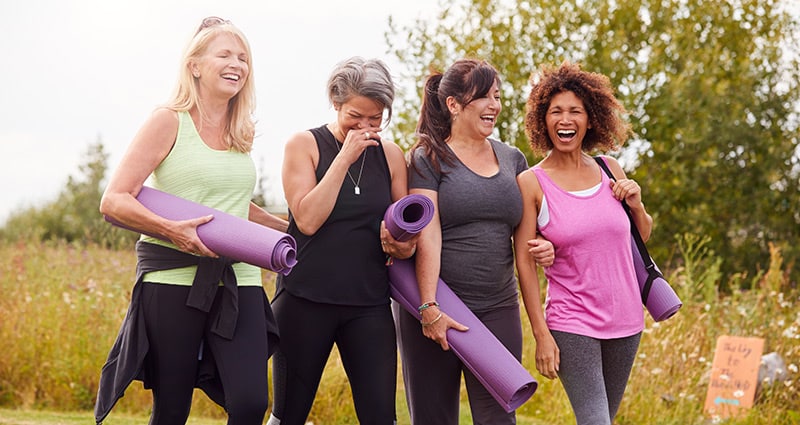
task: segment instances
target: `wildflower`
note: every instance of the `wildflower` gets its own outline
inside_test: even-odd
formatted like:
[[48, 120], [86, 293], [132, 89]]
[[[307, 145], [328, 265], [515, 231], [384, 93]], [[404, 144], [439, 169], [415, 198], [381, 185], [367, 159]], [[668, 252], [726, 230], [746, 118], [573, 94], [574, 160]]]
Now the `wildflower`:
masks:
[[798, 366], [795, 364], [791, 364], [787, 367], [791, 372], [796, 373], [798, 372]]

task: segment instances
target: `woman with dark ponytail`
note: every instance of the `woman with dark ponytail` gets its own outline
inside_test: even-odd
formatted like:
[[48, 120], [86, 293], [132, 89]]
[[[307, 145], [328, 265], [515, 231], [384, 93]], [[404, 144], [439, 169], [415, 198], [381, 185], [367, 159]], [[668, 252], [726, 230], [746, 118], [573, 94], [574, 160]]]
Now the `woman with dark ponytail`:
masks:
[[[501, 110], [499, 78], [495, 69], [484, 60], [464, 59], [456, 61], [446, 72], [433, 74], [427, 79], [417, 131], [418, 140], [410, 151], [409, 192], [427, 195], [437, 207], [433, 220], [421, 233], [415, 260], [421, 299], [421, 322], [405, 311], [395, 309], [406, 393], [412, 424], [458, 425], [461, 376], [463, 372], [473, 420], [477, 424], [515, 424], [515, 412], [507, 413], [475, 377], [450, 350], [446, 333], [449, 328], [464, 332], [467, 328], [450, 317], [436, 302], [436, 286], [440, 277], [501, 342], [520, 360], [522, 349], [522, 333], [511, 237], [522, 216], [522, 200], [516, 180], [517, 175], [528, 168], [526, 159], [520, 150], [491, 137]], [[553, 247], [548, 241], [531, 241], [530, 256], [541, 265], [549, 265], [553, 259]]]

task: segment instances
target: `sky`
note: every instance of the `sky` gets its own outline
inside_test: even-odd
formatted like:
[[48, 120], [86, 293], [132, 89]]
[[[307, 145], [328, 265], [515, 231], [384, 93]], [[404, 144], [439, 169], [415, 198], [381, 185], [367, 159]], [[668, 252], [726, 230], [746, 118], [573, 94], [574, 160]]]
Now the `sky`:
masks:
[[437, 0], [404, 0], [399, 2], [375, 0], [214, 1], [206, 0], [38, 0], [20, 1], [0, 0], [0, 14], [3, 18], [3, 35], [0, 39], [0, 82], [0, 226], [12, 212], [54, 201], [70, 176], [80, 177], [79, 167], [90, 145], [100, 140], [109, 154], [109, 174], [116, 167], [133, 136], [150, 113], [172, 94], [182, 51], [204, 16], [219, 16], [231, 21], [247, 35], [253, 54], [253, 75], [257, 90], [257, 134], [252, 155], [259, 172], [263, 172], [270, 198], [284, 200], [279, 178], [283, 147], [290, 134], [332, 121], [335, 117], [326, 95], [327, 76], [336, 63], [351, 56], [376, 57], [385, 60], [396, 77], [404, 70], [389, 53], [384, 37], [390, 15], [401, 25], [432, 17], [438, 9]]

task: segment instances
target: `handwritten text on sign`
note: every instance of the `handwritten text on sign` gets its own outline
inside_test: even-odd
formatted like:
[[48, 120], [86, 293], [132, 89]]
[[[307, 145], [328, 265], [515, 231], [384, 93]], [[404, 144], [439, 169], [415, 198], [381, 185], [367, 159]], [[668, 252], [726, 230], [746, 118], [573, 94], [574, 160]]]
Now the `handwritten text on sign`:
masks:
[[760, 363], [764, 345], [764, 340], [760, 338], [725, 336], [720, 336], [717, 341], [707, 396], [704, 409], [708, 413], [714, 416], [725, 417], [733, 417], [747, 409], [752, 407], [756, 390]]

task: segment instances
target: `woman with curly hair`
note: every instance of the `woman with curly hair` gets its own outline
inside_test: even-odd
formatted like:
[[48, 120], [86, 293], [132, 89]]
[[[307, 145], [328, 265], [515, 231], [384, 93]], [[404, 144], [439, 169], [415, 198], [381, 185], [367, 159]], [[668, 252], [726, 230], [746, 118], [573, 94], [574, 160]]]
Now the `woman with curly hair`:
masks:
[[[644, 240], [648, 239], [654, 223], [643, 205], [640, 186], [627, 177], [617, 160], [607, 156], [600, 156], [616, 178], [612, 181], [589, 153], [596, 150], [618, 149], [631, 133], [630, 124], [624, 119], [625, 109], [615, 97], [609, 79], [603, 75], [582, 70], [579, 65], [566, 62], [557, 67], [544, 67], [531, 78], [532, 88], [526, 107], [525, 129], [533, 150], [547, 155], [543, 160], [517, 177], [523, 198], [523, 217], [515, 235], [516, 260], [522, 295], [527, 306], [536, 344], [536, 367], [541, 374], [550, 379], [560, 378], [571, 403], [578, 424], [611, 424], [621, 402], [644, 326], [644, 316], [631, 251], [630, 222], [620, 201], [624, 200], [630, 207], [636, 225]], [[535, 238], [537, 233], [553, 243], [555, 250], [555, 261], [543, 270], [547, 279], [547, 295], [544, 309], [538, 302], [540, 294], [535, 263], [527, 253], [527, 241]]]

